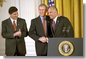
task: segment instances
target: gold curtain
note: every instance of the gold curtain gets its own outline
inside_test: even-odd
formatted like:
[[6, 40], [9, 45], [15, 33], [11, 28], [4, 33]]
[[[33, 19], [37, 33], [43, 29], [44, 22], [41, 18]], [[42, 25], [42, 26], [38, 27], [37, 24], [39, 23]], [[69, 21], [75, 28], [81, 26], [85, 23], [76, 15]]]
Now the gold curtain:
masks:
[[3, 4], [3, 0], [0, 0], [0, 6], [2, 7]]
[[[70, 21], [73, 27], [74, 31], [74, 37], [77, 38], [83, 38], [83, 0], [54, 0], [54, 3], [58, 10], [58, 14], [60, 14], [68, 18]], [[47, 6], [48, 4], [48, 0], [44, 0], [44, 2]]]

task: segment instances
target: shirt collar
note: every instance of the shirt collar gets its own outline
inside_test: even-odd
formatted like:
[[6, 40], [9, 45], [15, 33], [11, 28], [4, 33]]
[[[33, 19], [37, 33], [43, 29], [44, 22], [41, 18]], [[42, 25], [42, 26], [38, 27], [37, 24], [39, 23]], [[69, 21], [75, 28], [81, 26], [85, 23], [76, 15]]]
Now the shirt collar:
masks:
[[[43, 18], [42, 16], [41, 16], [40, 17], [43, 24]], [[46, 15], [44, 18], [45, 18], [45, 23], [46, 21]]]
[[[41, 20], [43, 20], [43, 18], [44, 17], [40, 16]], [[46, 15], [44, 18], [46, 19]]]
[[54, 18], [55, 23], [56, 23], [58, 16], [56, 16], [55, 20]]
[[[12, 23], [12, 25], [14, 20], [10, 17]], [[15, 20], [15, 24], [17, 25], [17, 20]]]

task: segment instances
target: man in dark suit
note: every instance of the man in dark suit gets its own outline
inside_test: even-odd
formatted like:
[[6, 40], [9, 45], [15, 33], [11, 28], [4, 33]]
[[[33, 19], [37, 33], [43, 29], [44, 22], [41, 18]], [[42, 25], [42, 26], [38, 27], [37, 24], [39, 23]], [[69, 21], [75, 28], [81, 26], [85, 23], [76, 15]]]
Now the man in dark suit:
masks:
[[13, 6], [9, 8], [9, 12], [10, 18], [6, 19], [7, 20], [2, 21], [2, 37], [6, 39], [5, 46], [5, 54], [8, 56], [25, 56], [26, 52], [26, 50], [24, 38], [26, 35], [26, 33], [27, 29], [25, 20], [21, 18], [18, 18], [18, 9], [15, 7]]
[[49, 31], [51, 31], [49, 25], [50, 27], [50, 21], [49, 23], [50, 19], [49, 16], [46, 16], [47, 6], [43, 4], [40, 4], [39, 7], [39, 14], [41, 15], [36, 18], [31, 20], [31, 25], [29, 31], [29, 35], [34, 41], [35, 39], [36, 52], [37, 56], [46, 56], [47, 54], [47, 38], [45, 37], [50, 37], [51, 36], [51, 32]]
[[51, 30], [54, 38], [55, 37], [74, 37], [74, 32], [71, 24], [68, 18], [64, 17], [65, 16], [58, 17], [58, 12], [56, 7], [53, 6], [49, 8], [49, 15], [51, 19], [52, 19], [50, 23], [51, 23]]

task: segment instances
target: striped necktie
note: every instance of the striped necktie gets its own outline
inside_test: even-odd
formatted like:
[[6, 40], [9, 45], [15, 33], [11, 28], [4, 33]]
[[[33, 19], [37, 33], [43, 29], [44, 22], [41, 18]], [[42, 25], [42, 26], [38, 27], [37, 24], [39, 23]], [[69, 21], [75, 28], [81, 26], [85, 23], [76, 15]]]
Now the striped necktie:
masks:
[[15, 21], [13, 21], [13, 26], [16, 33], [16, 26]]
[[46, 37], [46, 27], [45, 18], [43, 16], [43, 26], [45, 35]]
[[53, 31], [55, 34], [55, 21], [53, 19]]

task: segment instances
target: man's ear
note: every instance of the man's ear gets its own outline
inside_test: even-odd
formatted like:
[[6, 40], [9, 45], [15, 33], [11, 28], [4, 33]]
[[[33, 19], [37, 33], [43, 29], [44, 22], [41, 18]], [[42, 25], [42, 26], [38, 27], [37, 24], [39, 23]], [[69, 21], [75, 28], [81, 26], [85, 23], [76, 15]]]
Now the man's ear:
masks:
[[11, 16], [10, 12], [9, 15]]

